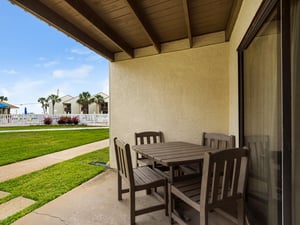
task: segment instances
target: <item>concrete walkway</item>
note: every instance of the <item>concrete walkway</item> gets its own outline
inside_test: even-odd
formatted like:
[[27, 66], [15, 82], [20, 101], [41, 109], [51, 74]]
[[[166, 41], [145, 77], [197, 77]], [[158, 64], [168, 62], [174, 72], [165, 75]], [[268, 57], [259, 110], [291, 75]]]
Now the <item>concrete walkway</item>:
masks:
[[26, 174], [45, 168], [54, 164], [60, 162], [73, 158], [77, 156], [97, 150], [109, 146], [109, 139], [104, 140], [88, 144], [72, 148], [62, 151], [50, 154], [35, 158], [18, 162], [0, 167], [0, 182], [20, 176]]

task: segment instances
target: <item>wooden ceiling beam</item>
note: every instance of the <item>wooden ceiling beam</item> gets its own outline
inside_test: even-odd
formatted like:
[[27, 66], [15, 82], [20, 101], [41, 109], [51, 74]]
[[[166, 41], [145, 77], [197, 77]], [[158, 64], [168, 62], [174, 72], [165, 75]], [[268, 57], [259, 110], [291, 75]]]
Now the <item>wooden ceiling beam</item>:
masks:
[[136, 0], [126, 0], [127, 3], [133, 14], [136, 18], [142, 27], [145, 33], [150, 40], [154, 46], [157, 52], [160, 53], [161, 51], [161, 45], [152, 27], [149, 23], [148, 21], [142, 13], [142, 10], [138, 7], [137, 2]]
[[25, 9], [44, 21], [53, 26], [57, 29], [63, 32], [72, 37], [86, 46], [92, 49], [110, 61], [114, 61], [114, 54], [107, 49], [107, 48], [97, 41], [93, 39], [85, 33], [83, 32], [71, 23], [49, 8], [41, 2], [37, 0], [33, 1], [23, 0], [11, 0], [11, 2], [16, 4], [22, 8]]
[[236, 21], [242, 4], [243, 0], [234, 0], [232, 4], [232, 6], [229, 18], [227, 22], [227, 26], [225, 32], [225, 40], [228, 41], [229, 41], [234, 27]]
[[182, 0], [184, 13], [185, 20], [187, 29], [187, 33], [189, 42], [189, 47], [191, 48], [193, 44], [191, 29], [190, 20], [189, 9], [188, 0]]
[[96, 27], [97, 27], [100, 32], [109, 39], [116, 45], [129, 55], [132, 59], [134, 55], [133, 50], [124, 40], [107, 25], [84, 1], [80, 0], [66, 0], [67, 3], [72, 7], [79, 13], [89, 21]]

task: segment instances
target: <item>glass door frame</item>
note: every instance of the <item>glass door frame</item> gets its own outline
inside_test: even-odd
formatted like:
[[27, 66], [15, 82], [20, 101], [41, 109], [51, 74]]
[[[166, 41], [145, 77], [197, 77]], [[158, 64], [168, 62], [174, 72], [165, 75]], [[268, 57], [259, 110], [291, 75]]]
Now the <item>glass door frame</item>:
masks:
[[290, 0], [264, 0], [262, 3], [256, 15], [241, 42], [237, 50], [238, 54], [238, 70], [239, 74], [238, 79], [239, 89], [238, 87], [239, 101], [239, 145], [243, 147], [244, 143], [244, 86], [243, 88], [244, 80], [243, 81], [244, 73], [244, 50], [246, 50], [270, 14], [274, 9], [278, 3], [280, 3], [281, 25], [281, 58], [282, 102], [281, 110], [282, 110], [282, 156], [282, 212], [282, 225], [292, 225], [292, 159], [292, 150], [291, 129], [292, 131], [291, 120], [292, 116], [291, 111], [291, 59], [290, 52], [291, 54], [290, 27]]

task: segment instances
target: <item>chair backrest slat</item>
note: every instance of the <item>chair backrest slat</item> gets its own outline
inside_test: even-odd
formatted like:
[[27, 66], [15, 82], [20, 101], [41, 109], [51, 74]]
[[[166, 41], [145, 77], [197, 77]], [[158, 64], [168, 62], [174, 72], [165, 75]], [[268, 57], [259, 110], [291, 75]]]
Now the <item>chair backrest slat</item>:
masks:
[[234, 160], [235, 162], [233, 172], [232, 181], [233, 179], [232, 183], [233, 183], [231, 196], [235, 197], [238, 193], [238, 187], [240, 183], [239, 181], [241, 166], [241, 162], [242, 158], [239, 158]]
[[208, 133], [204, 132], [202, 138], [202, 145], [207, 146], [214, 148], [221, 149], [234, 148], [235, 146], [235, 136], [218, 133]]
[[226, 166], [224, 170], [225, 177], [224, 175], [223, 180], [223, 194], [222, 196], [223, 198], [228, 195], [229, 192], [232, 196], [232, 185], [231, 187], [232, 183], [230, 178], [230, 174], [234, 169], [234, 160], [227, 160], [226, 162]]
[[129, 144], [126, 144], [122, 141], [116, 138], [114, 138], [115, 151], [117, 163], [117, 169], [119, 174], [126, 180], [127, 180], [130, 185], [133, 184], [134, 184], [134, 180], [133, 173], [131, 156], [130, 152], [130, 148]]
[[205, 204], [207, 209], [213, 208], [217, 206], [221, 206], [232, 201], [237, 198], [244, 193], [247, 169], [248, 159], [248, 150], [240, 148], [236, 148], [232, 149], [229, 149], [214, 153], [206, 153], [204, 159], [202, 181], [200, 199], [201, 197], [200, 203], [205, 209]]
[[164, 142], [163, 137], [163, 135], [161, 131], [155, 132], [157, 131], [147, 131], [143, 132], [135, 133], [135, 144], [138, 145], [148, 144], [157, 143], [162, 143]]

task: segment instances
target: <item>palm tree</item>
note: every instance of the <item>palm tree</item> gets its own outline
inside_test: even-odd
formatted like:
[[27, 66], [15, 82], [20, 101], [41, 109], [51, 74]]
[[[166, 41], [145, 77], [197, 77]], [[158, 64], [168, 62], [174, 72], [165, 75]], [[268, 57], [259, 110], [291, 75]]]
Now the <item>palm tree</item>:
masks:
[[96, 110], [98, 114], [98, 112], [100, 112], [101, 106], [104, 102], [104, 99], [102, 95], [98, 94], [94, 96], [94, 101], [96, 104], [97, 106], [98, 104], [98, 110]]
[[52, 113], [54, 116], [54, 106], [55, 104], [60, 102], [61, 100], [58, 95], [52, 94], [49, 96], [48, 95], [47, 101], [52, 103]]
[[47, 98], [41, 97], [38, 99], [38, 102], [42, 104], [43, 113], [46, 114], [47, 112], [48, 106], [49, 108], [49, 103]]
[[1, 102], [6, 101], [8, 101], [8, 98], [4, 96], [0, 96], [0, 100]]
[[91, 96], [89, 92], [81, 92], [83, 93], [79, 94], [79, 100], [78, 98], [77, 103], [81, 105], [81, 109], [83, 113], [83, 114], [87, 114], [89, 113], [89, 109], [88, 108], [89, 104], [93, 103], [94, 102], [94, 98], [91, 98]]

